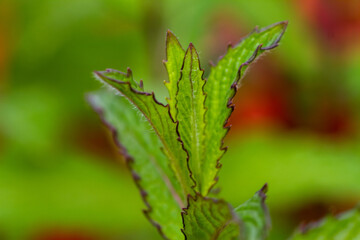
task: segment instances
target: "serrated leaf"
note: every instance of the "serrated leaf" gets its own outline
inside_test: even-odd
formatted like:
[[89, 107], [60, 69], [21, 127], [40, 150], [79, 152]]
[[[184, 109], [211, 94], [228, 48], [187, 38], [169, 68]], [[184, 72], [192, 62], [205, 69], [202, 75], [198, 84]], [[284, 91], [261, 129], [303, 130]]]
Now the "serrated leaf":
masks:
[[190, 187], [194, 184], [191, 179], [187, 164], [188, 155], [183, 149], [182, 143], [177, 133], [177, 124], [171, 118], [169, 111], [169, 107], [163, 105], [157, 101], [153, 93], [149, 93], [140, 91], [143, 87], [130, 82], [131, 76], [129, 69], [127, 74], [112, 69], [108, 69], [105, 71], [99, 72], [95, 72], [95, 75], [98, 79], [112, 87], [126, 97], [145, 117], [150, 124], [157, 135], [163, 146], [163, 150], [165, 154], [169, 159], [169, 163], [174, 174], [181, 187], [180, 189], [176, 189], [179, 193], [183, 205], [186, 205], [186, 196], [193, 193], [193, 189]]
[[187, 240], [217, 240], [215, 239], [224, 240], [234, 240], [241, 239], [242, 235], [241, 230], [241, 223], [239, 218], [235, 215], [231, 206], [226, 202], [222, 200], [218, 200], [201, 196], [200, 194], [196, 194], [196, 198], [190, 197], [189, 199], [188, 208], [184, 210], [183, 215], [184, 228], [183, 232]]
[[201, 180], [201, 187], [200, 192], [205, 196], [216, 182], [216, 176], [221, 165], [218, 162], [226, 150], [223, 146], [223, 140], [228, 130], [225, 126], [229, 117], [233, 110], [232, 99], [236, 93], [239, 82], [249, 64], [255, 60], [259, 55], [266, 51], [276, 47], [285, 31], [288, 22], [282, 22], [260, 30], [256, 29], [248, 36], [243, 39], [234, 47], [229, 47], [225, 56], [219, 61], [217, 65], [211, 68], [211, 71], [204, 88], [206, 95], [205, 107], [208, 108], [205, 115], [206, 129], [205, 142], [206, 150], [202, 162], [203, 173]]
[[169, 94], [169, 98], [166, 99], [170, 107], [170, 112], [174, 120], [177, 120], [177, 110], [175, 106], [176, 104], [176, 97], [178, 90], [178, 82], [180, 78], [180, 71], [182, 67], [185, 54], [185, 52], [178, 40], [172, 32], [168, 30], [167, 34], [166, 45], [166, 61], [164, 61], [165, 66], [167, 70], [168, 74], [169, 82], [165, 81], [164, 83], [168, 90]]
[[[195, 181], [202, 176], [201, 159], [204, 153], [204, 139], [205, 121], [204, 123], [205, 109], [204, 104], [205, 96], [203, 89], [205, 82], [202, 78], [204, 71], [201, 69], [198, 54], [192, 44], [190, 44], [186, 52], [181, 73], [181, 77], [178, 83], [178, 92], [176, 96], [176, 104], [175, 106], [178, 112], [177, 115], [179, 123], [179, 133], [184, 143], [185, 148], [189, 154], [189, 165], [192, 172], [192, 175]], [[199, 183], [198, 181], [195, 190], [199, 190]]]
[[131, 170], [134, 179], [141, 192], [147, 207], [145, 214], [158, 229], [163, 236], [168, 239], [179, 239], [183, 237], [180, 230], [182, 228], [181, 209], [183, 207], [176, 190], [180, 188], [179, 183], [173, 175], [172, 170], [169, 165], [167, 158], [161, 150], [164, 146], [148, 122], [134, 106], [125, 98], [106, 91], [102, 91], [89, 96], [89, 100], [92, 106], [100, 116], [103, 121], [109, 128], [112, 132], [115, 141], [120, 148], [122, 152], [127, 158], [128, 165]]
[[250, 199], [236, 208], [235, 209], [236, 213], [244, 224], [244, 228], [246, 240], [262, 240], [267, 238], [271, 225], [270, 216], [267, 208], [265, 204], [266, 195], [265, 194], [267, 190], [267, 185], [263, 185], [265, 186], [260, 190]]
[[320, 222], [308, 225], [300, 230], [293, 236], [292, 240], [353, 240], [360, 239], [360, 207], [358, 207], [345, 213], [336, 218], [337, 217], [327, 217]]

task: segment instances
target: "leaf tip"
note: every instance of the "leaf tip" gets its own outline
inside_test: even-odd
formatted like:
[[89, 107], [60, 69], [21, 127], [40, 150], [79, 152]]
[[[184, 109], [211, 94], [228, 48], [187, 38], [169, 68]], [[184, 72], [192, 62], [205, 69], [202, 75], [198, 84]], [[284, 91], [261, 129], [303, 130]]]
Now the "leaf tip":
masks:
[[171, 42], [177, 43], [176, 44], [180, 45], [179, 41], [178, 39], [172, 31], [168, 29], [167, 31], [166, 38], [166, 43], [167, 47]]
[[282, 25], [286, 28], [288, 26], [289, 22], [289, 20], [285, 20], [278, 23]]
[[173, 37], [175, 37], [175, 36], [171, 30], [169, 28], [167, 31], [167, 39], [169, 39]]
[[265, 194], [268, 192], [268, 183], [263, 184], [265, 185], [260, 189], [260, 193], [261, 191], [264, 195]]
[[267, 197], [266, 193], [268, 192], [268, 183], [265, 183], [263, 187], [258, 191], [257, 192], [258, 196], [262, 199], [262, 203], [264, 204]]
[[101, 75], [100, 71], [93, 71], [93, 75], [96, 77], [101, 77]]
[[132, 76], [132, 71], [128, 66], [127, 71], [126, 77], [127, 76], [128, 77]]
[[194, 45], [192, 42], [190, 42], [188, 47], [186, 51], [186, 54], [190, 53], [191, 54], [196, 53], [198, 55]]

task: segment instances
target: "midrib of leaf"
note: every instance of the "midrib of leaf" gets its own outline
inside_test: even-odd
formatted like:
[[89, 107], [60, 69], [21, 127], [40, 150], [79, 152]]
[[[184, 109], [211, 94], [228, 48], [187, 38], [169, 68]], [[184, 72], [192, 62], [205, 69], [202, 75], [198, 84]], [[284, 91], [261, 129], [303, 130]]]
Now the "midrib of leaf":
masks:
[[[131, 73], [125, 74], [115, 70], [109, 69], [107, 71], [99, 72], [95, 72], [95, 76], [102, 81], [108, 84], [117, 90], [136, 106], [138, 110], [142, 113], [153, 128], [160, 140], [164, 146], [164, 151], [170, 160], [170, 164], [176, 177], [180, 183], [181, 187], [181, 193], [180, 197], [182, 201], [182, 206], [186, 205], [185, 203], [187, 194], [191, 194], [193, 190], [191, 187], [194, 184], [190, 178], [190, 174], [188, 170], [187, 161], [188, 156], [183, 149], [176, 130], [177, 124], [170, 118], [168, 106], [163, 105], [157, 101], [153, 93], [148, 93], [139, 91], [133, 88], [129, 81], [126, 81]], [[114, 77], [113, 73], [117, 73], [116, 77], [121, 78], [121, 80], [111, 78]], [[157, 114], [156, 119], [153, 113]], [[180, 192], [178, 188], [176, 192]], [[174, 154], [175, 151], [177, 155]]]
[[185, 148], [189, 154], [189, 165], [196, 183], [195, 190], [198, 190], [201, 182], [196, 179], [200, 179], [202, 173], [201, 168], [201, 160], [204, 150], [204, 136], [205, 124], [204, 120], [205, 112], [204, 102], [206, 97], [203, 91], [203, 87], [205, 82], [202, 78], [203, 74], [203, 70], [201, 70], [198, 54], [192, 44], [190, 44], [185, 55], [181, 72], [181, 77], [178, 83], [178, 92], [176, 96], [176, 104], [175, 106], [178, 112], [177, 115], [179, 123], [179, 133], [184, 143]]
[[207, 195], [212, 186], [216, 183], [216, 178], [218, 170], [221, 166], [218, 162], [226, 150], [223, 146], [223, 140], [228, 130], [225, 126], [230, 115], [233, 109], [232, 99], [236, 93], [240, 78], [251, 62], [255, 60], [258, 55], [277, 46], [287, 26], [287, 22], [282, 22], [268, 27], [261, 30], [255, 29], [250, 35], [246, 37], [235, 47], [230, 46], [225, 56], [219, 61], [217, 65], [211, 68], [211, 71], [204, 87], [205, 94], [207, 95], [205, 102], [206, 111], [205, 116], [206, 127], [205, 132], [205, 143], [206, 149], [203, 155], [202, 168], [204, 173], [200, 181], [202, 184], [200, 191], [203, 195]]

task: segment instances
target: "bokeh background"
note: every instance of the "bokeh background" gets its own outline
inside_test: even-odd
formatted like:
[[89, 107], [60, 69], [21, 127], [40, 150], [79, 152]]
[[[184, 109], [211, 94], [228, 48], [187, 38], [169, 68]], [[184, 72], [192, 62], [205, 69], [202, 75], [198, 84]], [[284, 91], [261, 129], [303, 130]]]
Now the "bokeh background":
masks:
[[92, 76], [92, 71], [110, 67], [122, 70], [131, 67], [137, 80], [143, 79], [147, 90], [156, 89], [158, 98], [163, 100], [166, 93], [162, 83], [167, 74], [161, 62], [165, 57], [165, 37], [167, 29], [172, 29], [185, 47], [191, 40], [200, 53], [203, 69], [209, 70], [208, 60], [215, 61], [224, 53], [229, 42], [235, 43], [255, 26], [266, 26], [278, 21], [289, 20], [289, 26], [280, 47], [258, 61], [251, 67], [236, 98], [236, 109], [231, 119], [232, 129], [227, 138], [228, 151], [224, 158], [218, 186], [222, 189], [219, 194], [236, 206], [252, 196], [266, 181], [269, 185], [268, 202], [273, 222], [270, 239], [286, 239], [297, 225], [318, 219], [327, 214], [334, 214], [353, 207], [360, 200], [360, 1], [356, 0], [245, 0], [232, 1], [158, 0], [0, 0], [0, 239], [64, 240], [131, 239], [160, 239], [155, 229], [146, 220], [141, 211], [144, 206], [127, 170], [108, 133], [85, 101], [85, 94], [102, 87]]

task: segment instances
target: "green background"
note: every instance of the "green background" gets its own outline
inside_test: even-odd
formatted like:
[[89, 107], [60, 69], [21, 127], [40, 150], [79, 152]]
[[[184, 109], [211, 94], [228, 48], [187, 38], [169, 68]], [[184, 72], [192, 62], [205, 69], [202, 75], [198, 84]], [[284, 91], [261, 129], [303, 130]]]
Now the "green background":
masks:
[[205, 0], [201, 1], [180, 0], [166, 1], [126, 0], [1, 0], [0, 5], [0, 239], [160, 239], [155, 229], [147, 221], [141, 211], [144, 206], [122, 158], [118, 153], [109, 134], [85, 101], [85, 94], [102, 87], [92, 76], [92, 71], [114, 68], [124, 71], [130, 66], [137, 80], [143, 79], [147, 90], [156, 89], [158, 99], [164, 99], [166, 71], [161, 61], [165, 58], [165, 37], [167, 29], [171, 29], [185, 46], [191, 42], [196, 46], [206, 75], [209, 60], [214, 61], [226, 51], [226, 47], [230, 40], [234, 43], [258, 25], [262, 27], [280, 21], [289, 20], [288, 29], [280, 46], [250, 68], [236, 99], [236, 108], [231, 120], [232, 128], [226, 142], [230, 148], [224, 157], [218, 185], [221, 189], [219, 195], [237, 206], [253, 195], [266, 181], [269, 185], [268, 204], [273, 221], [273, 228], [270, 239], [286, 239], [300, 223], [318, 219], [328, 213], [336, 213], [353, 207], [360, 199], [360, 136], [359, 132], [360, 102], [360, 14], [358, 1], [282, 1], [278, 0], [224, 1]]

